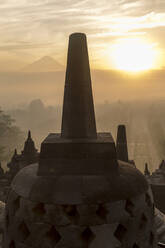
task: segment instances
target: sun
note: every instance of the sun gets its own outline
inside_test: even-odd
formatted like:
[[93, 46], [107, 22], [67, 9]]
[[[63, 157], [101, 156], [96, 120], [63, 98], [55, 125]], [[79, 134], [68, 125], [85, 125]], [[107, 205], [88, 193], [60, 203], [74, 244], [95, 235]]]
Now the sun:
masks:
[[116, 69], [122, 70], [130, 72], [139, 72], [151, 69], [154, 67], [156, 59], [156, 53], [154, 45], [152, 44], [147, 43], [145, 40], [136, 38], [128, 38], [126, 39], [120, 39], [117, 43], [113, 45], [111, 52], [111, 56]]

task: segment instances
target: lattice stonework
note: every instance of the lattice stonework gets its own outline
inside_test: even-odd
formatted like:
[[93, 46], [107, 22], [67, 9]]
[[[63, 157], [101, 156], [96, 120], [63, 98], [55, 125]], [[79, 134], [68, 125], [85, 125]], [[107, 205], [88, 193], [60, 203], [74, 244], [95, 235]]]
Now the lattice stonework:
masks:
[[155, 247], [154, 227], [152, 213], [153, 204], [149, 194], [144, 194], [134, 198], [110, 203], [87, 205], [59, 205], [47, 204], [39, 202], [32, 202], [19, 196], [12, 190], [8, 199], [6, 211], [6, 231], [8, 234], [8, 239], [5, 243], [5, 247], [13, 248], [18, 247], [30, 247], [53, 248], [57, 247], [66, 248], [70, 247], [71, 248], [107, 248], [108, 244], [113, 248], [119, 247], [126, 248], [148, 248]]

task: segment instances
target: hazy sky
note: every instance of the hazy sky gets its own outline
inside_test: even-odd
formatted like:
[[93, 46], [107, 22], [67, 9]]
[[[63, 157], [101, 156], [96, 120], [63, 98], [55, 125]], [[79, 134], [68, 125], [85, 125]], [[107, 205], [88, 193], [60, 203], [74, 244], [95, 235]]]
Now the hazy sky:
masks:
[[63, 64], [65, 63], [66, 52], [68, 39], [68, 35], [73, 32], [85, 32], [88, 36], [88, 41], [90, 49], [90, 53], [91, 63], [96, 67], [102, 66], [107, 68], [112, 66], [111, 55], [111, 46], [117, 42], [120, 38], [139, 37], [154, 46], [159, 56], [155, 65], [156, 67], [165, 66], [165, 61], [162, 60], [165, 53], [165, 0], [76, 0], [0, 0], [0, 52], [1, 60], [15, 60], [31, 62], [45, 55], [50, 55]]

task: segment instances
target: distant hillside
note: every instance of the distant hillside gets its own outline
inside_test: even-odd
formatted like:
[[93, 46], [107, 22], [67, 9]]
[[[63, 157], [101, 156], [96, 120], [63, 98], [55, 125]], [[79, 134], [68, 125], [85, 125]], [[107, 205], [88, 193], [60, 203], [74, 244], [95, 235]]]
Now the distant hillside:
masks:
[[26, 66], [20, 71], [24, 72], [50, 72], [61, 71], [63, 70], [63, 66], [51, 57], [50, 56], [46, 56], [34, 62], [33, 63]]

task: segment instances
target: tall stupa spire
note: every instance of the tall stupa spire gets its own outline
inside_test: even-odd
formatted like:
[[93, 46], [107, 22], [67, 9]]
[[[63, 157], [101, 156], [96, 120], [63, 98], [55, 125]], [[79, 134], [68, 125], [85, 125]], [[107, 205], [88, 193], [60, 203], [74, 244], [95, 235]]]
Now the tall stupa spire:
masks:
[[145, 163], [145, 167], [144, 174], [146, 176], [150, 176], [150, 171], [149, 170], [148, 163]]
[[86, 35], [82, 33], [75, 33], [70, 35], [69, 40], [68, 54], [66, 75], [65, 84], [64, 100], [63, 109], [62, 125], [61, 136], [64, 138], [69, 138], [73, 139], [76, 138], [95, 138], [97, 137], [95, 117], [93, 99], [91, 81], [89, 62], [87, 44]]
[[118, 126], [117, 137], [116, 146], [117, 156], [118, 160], [122, 160], [123, 161], [128, 162], [128, 150], [127, 143], [126, 130], [125, 125], [120, 125]]

